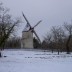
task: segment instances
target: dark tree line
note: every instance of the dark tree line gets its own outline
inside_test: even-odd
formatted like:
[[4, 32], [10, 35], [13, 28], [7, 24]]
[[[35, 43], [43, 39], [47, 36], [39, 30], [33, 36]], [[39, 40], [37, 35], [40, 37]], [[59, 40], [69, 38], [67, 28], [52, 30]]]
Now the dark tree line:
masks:
[[40, 49], [41, 47], [41, 45], [35, 37], [33, 39], [33, 43], [34, 49]]
[[9, 38], [6, 42], [4, 48], [5, 49], [16, 49], [17, 48], [18, 49], [19, 48], [20, 50], [21, 46], [21, 38], [19, 37], [11, 37], [13, 38]]

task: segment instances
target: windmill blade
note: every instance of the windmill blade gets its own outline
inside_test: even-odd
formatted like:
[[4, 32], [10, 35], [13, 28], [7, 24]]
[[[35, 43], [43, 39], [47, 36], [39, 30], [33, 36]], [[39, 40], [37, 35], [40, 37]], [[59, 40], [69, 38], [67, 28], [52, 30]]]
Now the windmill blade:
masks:
[[28, 25], [31, 27], [31, 26], [29, 22], [23, 12], [22, 13], [22, 14]]
[[40, 44], [41, 44], [41, 41], [34, 29], [33, 28], [33, 32], [37, 38]]
[[42, 20], [38, 21], [38, 23], [32, 28], [34, 28], [42, 22]]

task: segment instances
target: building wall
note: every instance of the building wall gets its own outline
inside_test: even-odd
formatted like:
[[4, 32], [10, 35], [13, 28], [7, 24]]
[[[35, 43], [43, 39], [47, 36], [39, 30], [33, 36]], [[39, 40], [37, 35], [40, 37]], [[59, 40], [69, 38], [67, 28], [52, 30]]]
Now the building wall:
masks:
[[21, 47], [24, 48], [33, 48], [33, 33], [30, 31], [23, 31], [22, 34], [22, 40]]

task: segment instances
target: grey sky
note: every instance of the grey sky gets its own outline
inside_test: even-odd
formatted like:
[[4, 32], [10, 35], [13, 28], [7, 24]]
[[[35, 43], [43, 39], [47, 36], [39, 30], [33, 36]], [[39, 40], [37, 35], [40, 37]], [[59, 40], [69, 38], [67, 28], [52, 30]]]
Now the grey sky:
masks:
[[[3, 2], [4, 6], [10, 8], [10, 13], [14, 16], [21, 16], [23, 19], [21, 11], [22, 12], [23, 11], [26, 16], [31, 24], [32, 26], [38, 22], [39, 20], [43, 20], [41, 24], [36, 28], [35, 29], [41, 39], [42, 39], [42, 38], [44, 35], [45, 34], [50, 30], [51, 26], [62, 25], [66, 20], [66, 22], [70, 22], [72, 19], [72, 0], [0, 0]], [[24, 25], [20, 28], [23, 29], [26, 24], [24, 20], [24, 24], [21, 25]], [[19, 35], [21, 36], [21, 31], [19, 31]]]

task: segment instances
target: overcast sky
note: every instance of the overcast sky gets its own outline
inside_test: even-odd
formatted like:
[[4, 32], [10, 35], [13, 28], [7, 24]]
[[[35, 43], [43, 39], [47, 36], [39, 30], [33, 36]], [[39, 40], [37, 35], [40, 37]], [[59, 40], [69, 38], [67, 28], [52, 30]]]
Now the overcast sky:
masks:
[[[3, 2], [4, 6], [10, 8], [10, 12], [12, 15], [18, 17], [16, 16], [21, 16], [19, 17], [23, 18], [22, 15], [22, 10], [26, 16], [33, 27], [39, 20], [42, 20], [42, 23], [38, 25], [35, 29], [40, 38], [42, 39], [43, 36], [48, 32], [49, 32], [49, 31], [51, 27], [52, 26], [61, 25], [65, 22], [70, 22], [72, 19], [72, 0], [0, 0]], [[21, 30], [23, 30], [23, 29], [26, 24], [24, 19], [24, 24], [22, 24], [22, 26], [19, 32], [19, 36], [21, 36]]]

